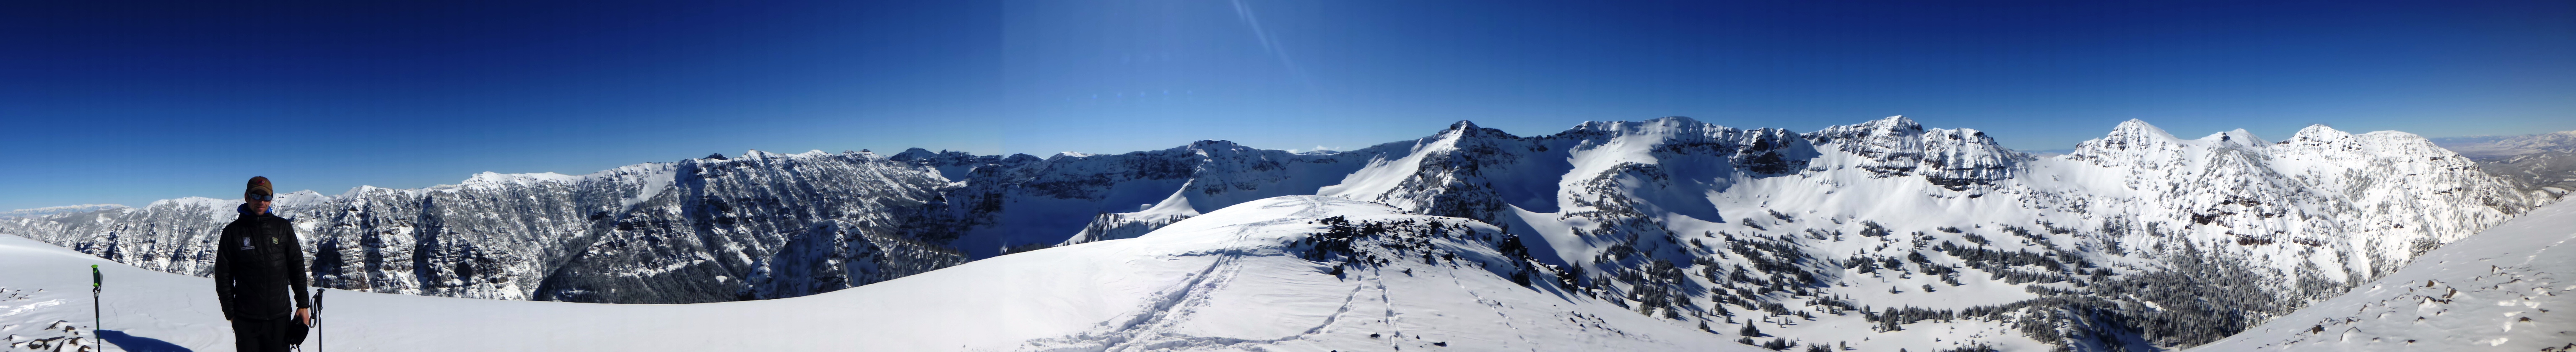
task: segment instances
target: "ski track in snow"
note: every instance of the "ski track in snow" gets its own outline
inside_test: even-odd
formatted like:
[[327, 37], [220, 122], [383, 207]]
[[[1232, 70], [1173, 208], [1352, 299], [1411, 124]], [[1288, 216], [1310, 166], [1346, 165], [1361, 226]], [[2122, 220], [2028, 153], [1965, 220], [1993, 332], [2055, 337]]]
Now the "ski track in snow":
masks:
[[[1499, 307], [1493, 306], [1500, 304], [1496, 302], [1490, 302], [1481, 294], [1477, 293], [1453, 275], [1450, 282], [1461, 291], [1475, 298], [1475, 302], [1481, 306], [1485, 306], [1497, 316], [1497, 322], [1505, 327], [1510, 331], [1519, 332], [1521, 328], [1512, 324], [1510, 320], [1511, 316]], [[1532, 351], [1536, 351], [1536, 344], [1525, 335], [1516, 333], [1512, 336], [1524, 344], [1530, 346]]]

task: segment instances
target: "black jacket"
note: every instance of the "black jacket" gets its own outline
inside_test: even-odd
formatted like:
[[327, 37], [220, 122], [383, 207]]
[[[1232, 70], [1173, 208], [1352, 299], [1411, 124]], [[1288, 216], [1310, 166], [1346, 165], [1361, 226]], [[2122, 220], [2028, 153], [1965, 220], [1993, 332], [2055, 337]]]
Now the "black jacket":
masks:
[[[289, 220], [269, 214], [248, 214], [245, 210], [242, 216], [225, 227], [217, 244], [216, 259], [213, 277], [226, 320], [261, 319], [278, 319], [291, 317], [295, 308], [310, 308], [303, 252]], [[292, 307], [288, 306], [290, 295]]]

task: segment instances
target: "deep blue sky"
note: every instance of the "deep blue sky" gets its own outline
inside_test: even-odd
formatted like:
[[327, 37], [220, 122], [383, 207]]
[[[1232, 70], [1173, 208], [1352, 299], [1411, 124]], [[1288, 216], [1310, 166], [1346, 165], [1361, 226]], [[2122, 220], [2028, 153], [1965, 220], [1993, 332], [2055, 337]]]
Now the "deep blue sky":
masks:
[[0, 1], [0, 146], [18, 154], [0, 172], [0, 210], [89, 203], [139, 204], [181, 196], [237, 197], [242, 178], [266, 174], [287, 190], [310, 189], [334, 194], [361, 184], [407, 189], [456, 182], [478, 172], [581, 174], [615, 166], [745, 151], [950, 149], [981, 153], [1126, 152], [1218, 138], [1270, 149], [1353, 148], [1428, 135], [1459, 119], [1524, 135], [1549, 134], [1585, 120], [1634, 120], [1677, 115], [1738, 127], [1779, 127], [1802, 131], [1902, 114], [1938, 127], [1982, 128], [2016, 149], [2063, 149], [2135, 117], [2188, 137], [2240, 127], [2275, 140], [2316, 122], [2351, 131], [2402, 130], [2435, 137], [2576, 129], [2576, 4], [2561, 0], [2417, 2], [2413, 4], [2149, 1], [1923, 2], [1788, 1], [1759, 3], [1499, 1], [1206, 1], [654, 2], [378, 1], [248, 2], [108, 1]]

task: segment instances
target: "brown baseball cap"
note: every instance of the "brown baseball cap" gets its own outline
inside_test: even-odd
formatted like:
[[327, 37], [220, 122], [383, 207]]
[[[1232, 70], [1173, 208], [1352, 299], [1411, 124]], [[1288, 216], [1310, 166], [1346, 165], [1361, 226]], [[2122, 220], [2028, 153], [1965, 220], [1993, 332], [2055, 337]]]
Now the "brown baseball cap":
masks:
[[245, 199], [252, 200], [269, 200], [273, 198], [273, 187], [268, 179], [263, 176], [255, 176], [248, 180], [244, 195]]

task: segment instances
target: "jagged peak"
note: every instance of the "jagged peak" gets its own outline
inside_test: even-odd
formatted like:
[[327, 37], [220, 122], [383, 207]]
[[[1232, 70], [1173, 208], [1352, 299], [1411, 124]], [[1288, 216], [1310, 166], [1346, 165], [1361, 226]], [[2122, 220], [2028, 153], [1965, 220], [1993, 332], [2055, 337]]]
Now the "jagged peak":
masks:
[[2269, 142], [2260, 138], [2249, 131], [2240, 128], [2228, 131], [2217, 132], [2201, 138], [2197, 141], [2209, 143], [2231, 144], [2245, 146], [2260, 146], [2269, 144]]
[[1637, 121], [1588, 121], [1580, 123], [1562, 133], [1586, 132], [1599, 133], [1637, 133], [1650, 130], [1665, 131], [1703, 129], [1717, 130], [1727, 128], [1724, 126], [1708, 123], [1684, 116], [1668, 116]]
[[1261, 149], [1245, 146], [1228, 140], [1198, 140], [1185, 145], [1167, 149], [1163, 152], [1176, 153], [1194, 153], [1205, 156], [1230, 155], [1256, 151]]
[[2303, 128], [2293, 135], [2291, 140], [2312, 141], [2330, 141], [2350, 138], [2352, 134], [2338, 130], [2324, 124], [2314, 124]]
[[216, 208], [229, 208], [239, 204], [242, 201], [235, 199], [221, 199], [204, 197], [190, 196], [181, 198], [157, 200], [147, 205], [146, 208], [156, 208], [168, 206], [196, 206]]
[[360, 185], [345, 191], [337, 196], [343, 198], [352, 197], [369, 193], [378, 192], [390, 191], [390, 189], [368, 185]]
[[2338, 130], [2326, 124], [2313, 124], [2303, 128], [2297, 134], [2317, 134], [2324, 133], [2350, 135], [2349, 133]]
[[1648, 120], [1646, 122], [1668, 125], [1688, 125], [1707, 124], [1698, 120], [1684, 116], [1667, 116]]
[[921, 148], [916, 147], [914, 148], [909, 148], [888, 158], [891, 160], [902, 161], [925, 160], [936, 157], [940, 154]]
[[2140, 119], [2130, 119], [2120, 123], [2104, 136], [2082, 142], [2069, 155], [2088, 158], [2109, 155], [2116, 150], [2126, 150], [2134, 148], [2163, 148], [2158, 146], [2171, 146], [2184, 141], [2165, 131]]
[[1855, 124], [1831, 126], [1817, 132], [1817, 135], [1834, 137], [1851, 138], [1869, 136], [1908, 136], [1920, 134], [1927, 131], [1921, 124], [1902, 115], [1897, 115]]
[[1919, 131], [1923, 130], [1922, 125], [1918, 122], [1902, 115], [1897, 115], [1853, 125], [1855, 126], [1894, 131], [1895, 130], [1912, 130]]
[[1446, 129], [1430, 138], [1435, 140], [1453, 135], [1462, 138], [1472, 137], [1477, 138], [1519, 138], [1499, 129], [1483, 128], [1468, 120], [1462, 120], [1452, 124]]
[[1232, 149], [1243, 148], [1237, 143], [1224, 140], [1198, 140], [1182, 148], [1205, 150]]
[[[911, 162], [920, 161], [940, 162], [945, 161], [960, 161], [978, 158], [975, 154], [963, 151], [945, 150], [934, 152], [921, 148], [909, 148], [904, 151], [884, 158], [887, 160]], [[876, 156], [875, 154], [864, 150], [857, 153], [867, 156]]]
[[1460, 120], [1448, 126], [1446, 130], [1450, 131], [1471, 130], [1481, 128], [1470, 120]]
[[1979, 138], [1987, 138], [1987, 135], [1980, 130], [1970, 128], [1942, 129], [1935, 128], [1927, 130], [1932, 131], [1938, 131], [1946, 133], [1952, 133], [1963, 136]]
[[[738, 158], [755, 160], [777, 158], [808, 158], [825, 157], [833, 155], [833, 154], [817, 150], [810, 150], [806, 152], [798, 153], [783, 153], [769, 152], [758, 150], [746, 150], [745, 152], [731, 158], [725, 158], [718, 154], [702, 159], [730, 160], [734, 158]], [[857, 152], [851, 152], [855, 154], [873, 156], [873, 153], [860, 154]]]
[[503, 174], [487, 171], [472, 176], [459, 184], [466, 185], [488, 185], [511, 184], [525, 185], [542, 182], [553, 183], [565, 183], [581, 180], [581, 176], [566, 175], [552, 172], [509, 174]]
[[2172, 134], [2162, 129], [2140, 119], [2129, 119], [2118, 124], [2106, 137], [2121, 137], [2125, 136], [2175, 138]]

